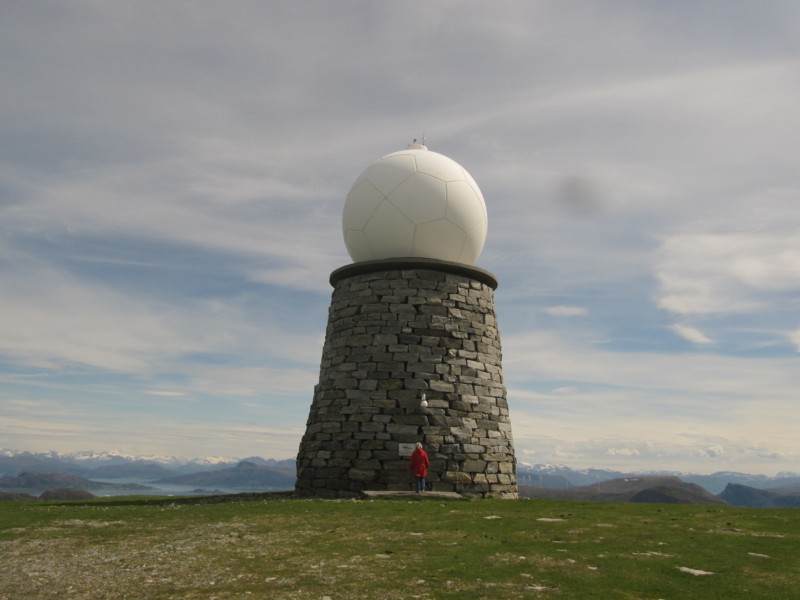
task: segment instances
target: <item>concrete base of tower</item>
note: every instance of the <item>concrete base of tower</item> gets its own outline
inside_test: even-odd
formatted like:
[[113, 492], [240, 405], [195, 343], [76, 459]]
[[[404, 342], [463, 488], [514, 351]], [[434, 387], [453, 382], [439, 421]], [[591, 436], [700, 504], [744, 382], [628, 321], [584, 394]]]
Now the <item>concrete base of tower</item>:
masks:
[[491, 273], [464, 265], [425, 259], [395, 259], [350, 265], [332, 272], [333, 291], [318, 383], [297, 459], [297, 494], [318, 497], [357, 497], [364, 491], [407, 491], [413, 489], [414, 479], [407, 466], [415, 443], [421, 441], [431, 460], [428, 485], [438, 492], [453, 492], [468, 497], [517, 498], [516, 463], [505, 387], [503, 382], [500, 340], [496, 320], [493, 294], [497, 284]]

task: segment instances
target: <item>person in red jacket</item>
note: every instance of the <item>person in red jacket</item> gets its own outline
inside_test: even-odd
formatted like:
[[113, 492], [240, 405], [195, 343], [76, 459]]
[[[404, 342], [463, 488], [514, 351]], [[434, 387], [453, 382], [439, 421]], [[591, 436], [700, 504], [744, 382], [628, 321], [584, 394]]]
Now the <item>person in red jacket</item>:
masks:
[[426, 484], [426, 478], [430, 464], [429, 458], [421, 443], [417, 441], [416, 447], [411, 456], [409, 467], [416, 480], [416, 492], [419, 493], [425, 490]]

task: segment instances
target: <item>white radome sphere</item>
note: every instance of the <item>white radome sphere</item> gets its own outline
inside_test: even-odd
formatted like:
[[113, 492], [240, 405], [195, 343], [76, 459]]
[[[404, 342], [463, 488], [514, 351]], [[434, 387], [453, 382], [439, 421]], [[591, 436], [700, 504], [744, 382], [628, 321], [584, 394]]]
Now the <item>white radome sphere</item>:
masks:
[[393, 258], [428, 258], [474, 265], [484, 246], [488, 228], [487, 211], [481, 191], [472, 177], [462, 166], [446, 156], [430, 151], [422, 144], [412, 143], [407, 149], [386, 155], [366, 168], [353, 184], [345, 203], [342, 222], [345, 245], [354, 262]]

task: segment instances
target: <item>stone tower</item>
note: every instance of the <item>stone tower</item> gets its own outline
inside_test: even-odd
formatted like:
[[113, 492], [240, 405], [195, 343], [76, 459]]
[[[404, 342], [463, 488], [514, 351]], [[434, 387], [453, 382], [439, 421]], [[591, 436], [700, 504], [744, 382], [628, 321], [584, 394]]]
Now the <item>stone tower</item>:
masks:
[[436, 491], [456, 491], [466, 496], [517, 498], [516, 467], [493, 296], [498, 283], [492, 274], [473, 265], [485, 242], [487, 223], [484, 199], [471, 176], [456, 162], [415, 143], [408, 150], [387, 155], [369, 167], [355, 182], [345, 205], [343, 224], [346, 245], [354, 263], [335, 270], [329, 279], [333, 290], [320, 371], [305, 432], [298, 452], [296, 490], [300, 495], [322, 497], [353, 497], [365, 490], [412, 490], [412, 479], [407, 462], [416, 442], [422, 442], [432, 461], [428, 481]]

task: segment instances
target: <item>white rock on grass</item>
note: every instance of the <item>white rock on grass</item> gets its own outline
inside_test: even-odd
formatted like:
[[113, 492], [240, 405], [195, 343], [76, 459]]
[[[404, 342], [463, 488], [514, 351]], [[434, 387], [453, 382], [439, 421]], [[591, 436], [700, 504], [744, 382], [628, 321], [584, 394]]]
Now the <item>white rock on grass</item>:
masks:
[[715, 573], [691, 568], [687, 567], [677, 567], [681, 571], [690, 574], [694, 576], [705, 576], [712, 575]]

